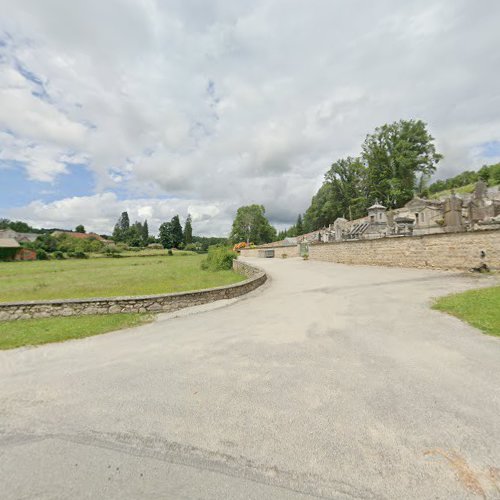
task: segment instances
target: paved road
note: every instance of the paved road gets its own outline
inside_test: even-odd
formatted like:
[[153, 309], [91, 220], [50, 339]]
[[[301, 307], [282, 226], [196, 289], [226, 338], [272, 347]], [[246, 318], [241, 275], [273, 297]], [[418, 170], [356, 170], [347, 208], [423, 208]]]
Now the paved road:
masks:
[[431, 297], [490, 283], [487, 279], [442, 272], [347, 266], [292, 259], [258, 261], [272, 278], [263, 288], [224, 308], [162, 321], [135, 329], [44, 347], [0, 352], [0, 489], [2, 498], [225, 498], [229, 499], [300, 498], [451, 498], [500, 498], [500, 339], [484, 335], [455, 319], [429, 309]]

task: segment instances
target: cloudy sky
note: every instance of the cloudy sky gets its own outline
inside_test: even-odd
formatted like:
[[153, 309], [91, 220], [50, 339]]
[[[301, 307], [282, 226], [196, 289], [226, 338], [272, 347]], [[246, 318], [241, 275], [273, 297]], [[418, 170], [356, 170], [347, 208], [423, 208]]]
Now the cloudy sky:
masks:
[[377, 0], [71, 0], [0, 0], [0, 217], [27, 220], [37, 226], [74, 228], [78, 222], [97, 232], [110, 232], [121, 211], [128, 210], [132, 220], [147, 218], [153, 229], [178, 212], [182, 218], [191, 212], [196, 234], [215, 235], [227, 234], [238, 205], [263, 203], [272, 222], [279, 228], [293, 223], [298, 213], [305, 210], [330, 164], [340, 156], [357, 154], [365, 135], [381, 124], [404, 118], [419, 118], [427, 122], [440, 150], [446, 157], [439, 168], [438, 178], [500, 160], [500, 2], [496, 0]]

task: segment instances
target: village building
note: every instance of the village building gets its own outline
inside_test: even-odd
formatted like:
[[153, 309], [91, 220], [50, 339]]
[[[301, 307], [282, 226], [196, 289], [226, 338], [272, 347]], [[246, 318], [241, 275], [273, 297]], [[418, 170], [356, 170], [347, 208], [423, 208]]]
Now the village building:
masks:
[[15, 231], [11, 229], [0, 230], [0, 239], [4, 239], [6, 238], [11, 239], [15, 239], [17, 242], [22, 243], [34, 242], [40, 234], [34, 233], [23, 233]]
[[459, 195], [452, 192], [450, 196], [439, 200], [425, 199], [416, 196], [402, 207], [390, 210], [378, 202], [367, 208], [367, 216], [353, 220], [348, 220], [344, 218], [337, 218], [331, 225], [297, 237], [297, 242], [304, 244], [315, 244], [325, 242], [367, 239], [396, 236], [416, 236], [430, 234], [456, 232], [485, 229], [496, 227], [500, 227], [500, 192], [498, 187], [488, 189], [485, 183], [480, 180], [472, 194]]
[[0, 260], [12, 261], [14, 260], [21, 261], [36, 260], [36, 253], [34, 250], [22, 247], [16, 239], [12, 238], [0, 238]]

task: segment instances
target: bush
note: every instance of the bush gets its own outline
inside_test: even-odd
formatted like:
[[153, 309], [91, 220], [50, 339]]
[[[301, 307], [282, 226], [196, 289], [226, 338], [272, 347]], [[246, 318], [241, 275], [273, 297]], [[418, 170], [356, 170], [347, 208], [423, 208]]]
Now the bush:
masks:
[[161, 244], [157, 243], [152, 243], [147, 245], [147, 247], [151, 249], [159, 249], [159, 250], [163, 249], [163, 246]]
[[89, 256], [85, 253], [80, 251], [75, 251], [77, 252], [68, 252], [68, 256], [69, 258], [82, 259], [87, 259], [88, 257]]
[[202, 251], [202, 245], [199, 243], [190, 243], [185, 246], [185, 250], [188, 251], [193, 251], [198, 252]]
[[168, 249], [167, 255], [169, 256], [173, 256], [173, 252], [172, 249]]
[[65, 258], [63, 252], [61, 251], [56, 251], [51, 255], [57, 260], [63, 260]]
[[104, 254], [109, 257], [119, 257], [120, 255], [120, 250], [115, 246], [107, 246], [104, 250]]
[[38, 249], [36, 252], [36, 256], [38, 260], [48, 260], [49, 258], [48, 254], [45, 250], [41, 249]]
[[226, 270], [232, 269], [233, 260], [237, 258], [237, 254], [227, 247], [223, 246], [211, 246], [208, 250], [208, 254], [206, 258], [201, 262], [201, 268], [205, 270], [215, 271]]

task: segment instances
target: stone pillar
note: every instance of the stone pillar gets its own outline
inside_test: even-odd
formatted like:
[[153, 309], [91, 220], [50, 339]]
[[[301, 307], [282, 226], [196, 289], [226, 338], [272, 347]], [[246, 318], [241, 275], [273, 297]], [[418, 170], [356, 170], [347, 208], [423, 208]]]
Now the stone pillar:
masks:
[[446, 199], [444, 203], [444, 223], [446, 232], [457, 232], [464, 231], [464, 227], [462, 215], [462, 200], [456, 196], [453, 190], [450, 198]]

